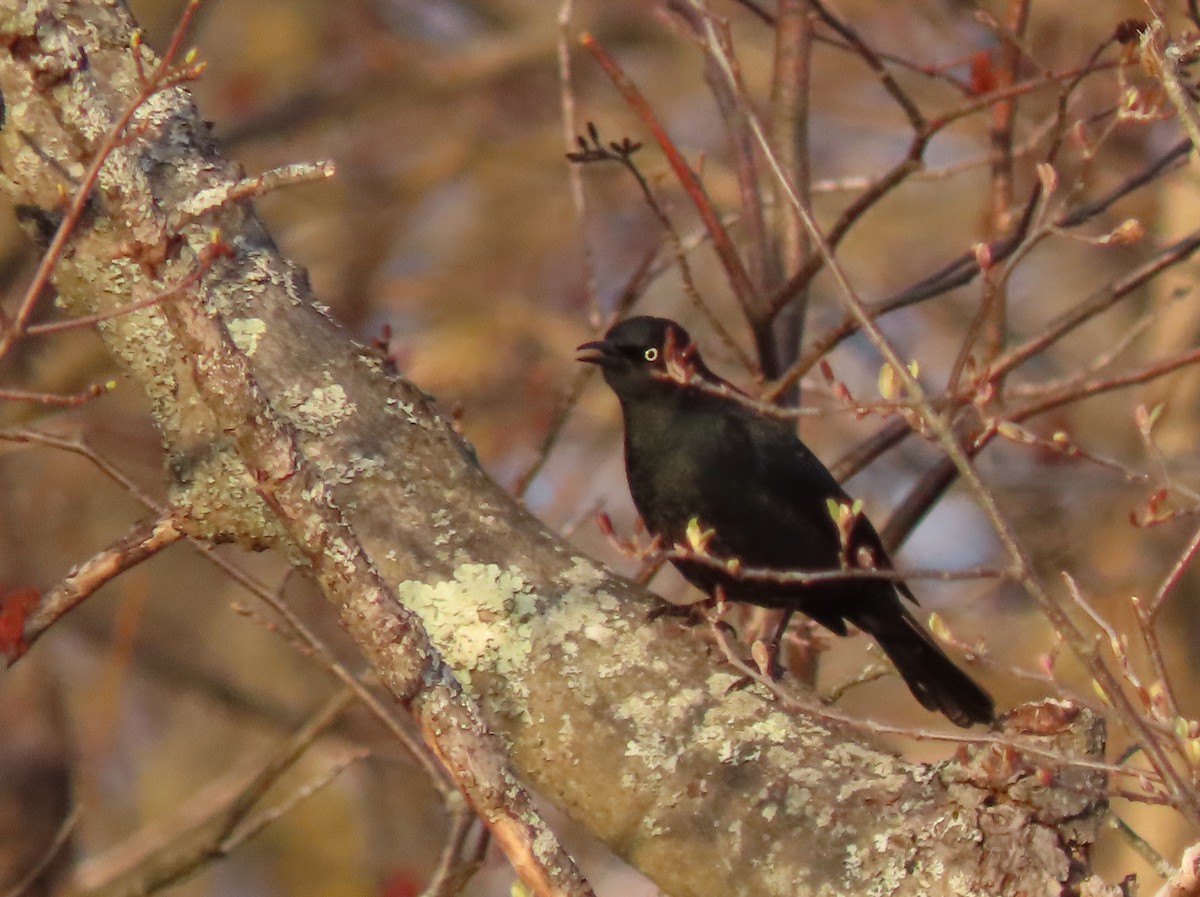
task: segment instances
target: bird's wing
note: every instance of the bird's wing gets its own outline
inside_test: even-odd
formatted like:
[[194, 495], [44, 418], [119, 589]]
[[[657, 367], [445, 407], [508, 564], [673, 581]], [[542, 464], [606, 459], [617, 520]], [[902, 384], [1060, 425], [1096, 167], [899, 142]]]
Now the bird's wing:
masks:
[[[842, 548], [836, 525], [831, 515], [829, 499], [842, 504], [849, 503], [851, 499], [825, 466], [797, 436], [788, 424], [756, 418], [747, 420], [747, 426], [753, 430], [750, 442], [755, 448], [763, 482], [772, 484], [775, 490], [775, 499], [789, 521], [785, 528], [800, 538], [814, 540], [814, 547], [827, 559], [838, 556]], [[868, 518], [860, 513], [851, 532], [851, 558], [855, 560], [860, 550], [866, 548], [875, 567], [890, 570], [892, 563], [879, 535]], [[916, 604], [916, 598], [905, 583], [898, 581], [894, 584], [900, 593]]]

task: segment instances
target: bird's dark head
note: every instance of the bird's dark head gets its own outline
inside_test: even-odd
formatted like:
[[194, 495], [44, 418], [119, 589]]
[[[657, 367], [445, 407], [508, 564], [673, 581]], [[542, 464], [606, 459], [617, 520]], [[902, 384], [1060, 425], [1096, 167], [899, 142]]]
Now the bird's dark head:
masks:
[[582, 353], [577, 360], [599, 366], [607, 383], [621, 397], [629, 397], [665, 381], [687, 383], [695, 376], [711, 376], [701, 360], [692, 339], [685, 329], [669, 319], [645, 316], [638, 316], [621, 321], [608, 330], [603, 339], [582, 344], [576, 350]]

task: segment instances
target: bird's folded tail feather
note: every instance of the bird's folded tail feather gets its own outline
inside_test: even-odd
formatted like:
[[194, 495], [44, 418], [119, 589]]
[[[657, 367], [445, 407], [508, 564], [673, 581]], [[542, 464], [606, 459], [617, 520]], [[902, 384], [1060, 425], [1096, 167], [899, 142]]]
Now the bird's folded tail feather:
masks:
[[884, 615], [863, 614], [854, 619], [855, 624], [872, 636], [889, 657], [914, 696], [926, 709], [942, 713], [954, 723], [965, 728], [977, 723], [988, 723], [994, 719], [994, 704], [992, 698], [951, 660], [934, 640], [902, 606], [900, 615], [893, 612]]

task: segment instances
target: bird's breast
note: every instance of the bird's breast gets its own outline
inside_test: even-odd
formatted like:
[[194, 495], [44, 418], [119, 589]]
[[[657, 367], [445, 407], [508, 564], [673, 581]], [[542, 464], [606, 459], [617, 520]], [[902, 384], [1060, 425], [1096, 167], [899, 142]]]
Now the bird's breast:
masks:
[[681, 540], [690, 520], [695, 518], [708, 526], [724, 516], [723, 508], [736, 498], [736, 488], [731, 492], [731, 482], [753, 461], [721, 420], [694, 413], [675, 413], [659, 408], [644, 414], [627, 414], [625, 450], [626, 469], [632, 498], [649, 530], [670, 542]]

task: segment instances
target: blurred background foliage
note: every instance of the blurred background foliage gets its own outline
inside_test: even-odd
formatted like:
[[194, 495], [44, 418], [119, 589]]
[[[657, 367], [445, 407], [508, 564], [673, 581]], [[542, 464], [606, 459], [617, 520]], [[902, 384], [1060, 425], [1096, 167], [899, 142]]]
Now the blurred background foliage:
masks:
[[[189, 39], [209, 66], [193, 93], [226, 153], [252, 174], [295, 161], [334, 159], [337, 179], [272, 194], [257, 203], [273, 234], [355, 338], [367, 343], [388, 327], [401, 370], [457, 415], [487, 470], [510, 486], [529, 468], [576, 372], [572, 348], [594, 334], [662, 231], [631, 177], [614, 164], [584, 167], [584, 215], [572, 201], [562, 107], [559, 6], [537, 0], [204, 0]], [[140, 843], [177, 830], [244, 780], [269, 748], [333, 687], [327, 675], [272, 630], [261, 609], [197, 555], [180, 546], [124, 576], [56, 628], [16, 669], [0, 676], [0, 887], [40, 853], [70, 803], [83, 806], [74, 848], [93, 859], [78, 874], [93, 881]], [[415, 895], [435, 862], [445, 826], [435, 795], [395, 744], [352, 713], [307, 761], [309, 775], [354, 743], [374, 752], [233, 856], [175, 889], [176, 893], [345, 897]], [[1128, 523], [1149, 489], [1108, 468], [1002, 442], [980, 464], [1043, 573], [1068, 570], [1119, 629], [1130, 631], [1129, 594], [1151, 594], [1192, 532], [1186, 521], [1146, 530]], [[695, 46], [670, 27], [657, 3], [576, 0], [566, 31], [578, 128], [593, 120], [606, 140], [649, 138], [576, 38], [590, 31], [637, 81], [723, 211], [738, 207], [731, 152]], [[927, 168], [868, 213], [838, 250], [841, 261], [868, 300], [905, 288], [990, 235], [987, 166], [987, 112], [950, 126], [929, 144]], [[82, 459], [42, 448], [0, 447], [0, 584], [46, 586], [126, 529], [141, 507]], [[1011, 333], [1026, 336], [1198, 224], [1195, 173], [1180, 166], [1077, 230], [1044, 241], [1016, 266], [1009, 285]], [[878, 174], [905, 153], [904, 119], [859, 58], [823, 44], [814, 59], [811, 143], [815, 211], [827, 225], [853, 195], [846, 180]], [[616, 402], [598, 383], [590, 383], [526, 496], [534, 511], [593, 555], [628, 573], [638, 566], [615, 552], [590, 520], [603, 507], [625, 533], [634, 520], [624, 483]], [[1158, 382], [1097, 397], [1036, 422], [1040, 435], [1064, 429], [1078, 445], [1138, 470], [1155, 469], [1133, 422], [1138, 404], [1168, 403], [1158, 433], [1165, 466], [1182, 482], [1194, 481], [1198, 379], [1190, 369]], [[972, 57], [999, 45], [980, 10], [1000, 18], [1004, 2], [842, 0], [837, 9], [876, 48], [968, 78]], [[1076, 372], [1155, 312], [1126, 356], [1138, 364], [1195, 346], [1200, 323], [1192, 263], [1181, 264], [1037, 360], [1031, 372], [1042, 379]], [[0, 403], [3, 424], [31, 424], [85, 439], [153, 495], [163, 493], [159, 445], [137, 391], [124, 384], [97, 401], [69, 410]], [[1054, 640], [1044, 621], [1013, 588], [989, 582], [917, 585], [925, 611], [937, 610], [961, 639], [983, 638], [998, 661], [1034, 670]], [[1127, 0], [1035, 0], [1027, 35], [1027, 52], [1048, 72], [1075, 69], [1143, 4]], [[887, 317], [883, 328], [930, 383], [943, 383], [980, 297], [977, 283]], [[1173, 120], [1118, 125], [1089, 165], [1078, 142], [1057, 163], [1060, 184], [1082, 200], [1124, 181], [1181, 138]], [[69, 393], [119, 374], [90, 333], [24, 341], [0, 368], [0, 383]], [[906, 566], [955, 568], [998, 561], [988, 524], [968, 498], [952, 491], [918, 527], [899, 558]], [[635, 158], [686, 241], [699, 290], [744, 347], [749, 335], [689, 203], [654, 146]], [[753, 391], [755, 384], [687, 302], [669, 252], [634, 310], [675, 316], [689, 325], [713, 367]], [[850, 482], [879, 521], [937, 456], [930, 446], [912, 438]], [[1189, 573], [1173, 600], [1162, 638], [1185, 715], [1197, 716], [1195, 577]], [[713, 3], [728, 19], [749, 91], [765, 101], [774, 53], [772, 29], [736, 3]], [[802, 421], [801, 435], [830, 463], [880, 425], [834, 408], [816, 382], [804, 395], [832, 413]], [[1016, 195], [1024, 198], [1037, 178], [1038, 128], [1054, 110], [1054, 93], [1034, 90], [1019, 102]], [[326, 606], [272, 558], [237, 556], [236, 561], [276, 587], [331, 641], [340, 639]], [[1072, 104], [1094, 137], [1138, 71], [1108, 67], [1082, 85]], [[894, 678], [856, 689], [843, 706], [893, 722], [930, 724]], [[7, 304], [17, 300], [38, 258], [6, 209], [0, 216], [0, 277]], [[601, 896], [654, 893], [563, 821]], [[828, 362], [856, 396], [877, 397], [878, 358], [862, 337], [840, 344]], [[1170, 860], [1191, 839], [1167, 812], [1118, 804], [1121, 814]], [[152, 46], [162, 47], [183, 9], [180, 0], [137, 0], [131, 4]], [[927, 113], [956, 107], [964, 97], [941, 80], [898, 70], [899, 79]], [[820, 333], [843, 316], [832, 282], [823, 274], [813, 286], [808, 333]], [[859, 639], [837, 645], [821, 675], [826, 690], [862, 667], [867, 646]], [[1100, 868], [1112, 881], [1131, 871], [1155, 881], [1147, 865], [1113, 837]], [[1002, 706], [1045, 694], [1044, 686], [983, 672]], [[465, 893], [506, 894], [512, 876], [497, 853]], [[1142, 240], [1107, 246], [1095, 241], [1130, 217], [1145, 228]], [[665, 572], [653, 584], [664, 596], [683, 597], [682, 583]], [[897, 745], [919, 759], [945, 755], [944, 745]], [[1064, 662], [1062, 677], [1086, 692], [1089, 684]]]

